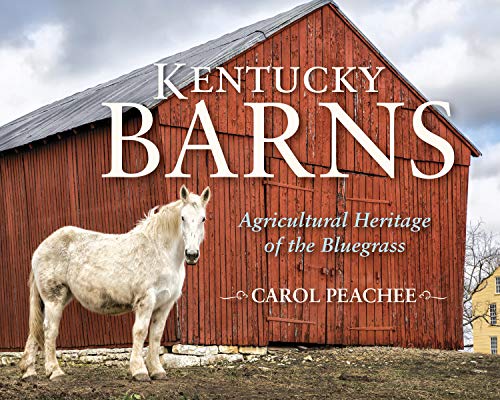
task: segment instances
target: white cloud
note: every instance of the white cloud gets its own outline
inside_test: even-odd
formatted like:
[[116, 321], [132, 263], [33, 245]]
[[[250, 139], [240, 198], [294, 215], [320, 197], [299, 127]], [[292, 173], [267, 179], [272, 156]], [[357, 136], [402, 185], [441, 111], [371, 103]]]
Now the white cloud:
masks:
[[451, 0], [431, 0], [429, 1], [413, 1], [412, 7], [416, 16], [416, 28], [420, 30], [418, 31], [435, 29], [437, 27], [442, 28], [447, 25], [456, 22], [457, 18], [459, 17], [462, 6], [461, 1]]
[[[437, 31], [443, 31], [457, 23], [462, 7], [462, 1], [452, 0], [412, 0], [403, 2], [394, 2], [384, 7], [378, 6], [378, 2], [371, 3], [372, 9], [366, 6], [356, 12], [354, 21], [358, 23], [362, 31], [389, 55], [398, 61], [405, 58], [414, 49], [429, 44], [428, 36]], [[342, 3], [341, 7], [348, 9], [356, 5], [349, 2]]]
[[500, 142], [488, 145], [485, 145], [484, 152], [483, 156], [479, 158], [473, 160], [471, 171], [471, 177], [479, 179], [485, 178], [498, 177], [498, 183], [500, 186]]
[[498, 113], [498, 87], [500, 87], [500, 77], [497, 72], [500, 64], [500, 42], [486, 41], [480, 45], [476, 45], [460, 36], [454, 35], [444, 35], [441, 41], [422, 50], [402, 64], [401, 68], [412, 82], [418, 87], [422, 88], [427, 96], [433, 99], [446, 100], [450, 101], [455, 110], [451, 116], [461, 123], [470, 125], [473, 120], [478, 126], [491, 121], [500, 122], [500, 117]]
[[420, 87], [425, 87], [428, 93], [436, 92], [448, 87], [461, 80], [465, 79], [473, 73], [478, 72], [472, 70], [473, 66], [468, 61], [468, 54], [467, 42], [459, 37], [449, 36], [445, 36], [442, 41], [434, 46], [430, 46], [417, 53], [403, 64], [402, 63], [401, 68], [405, 73], [409, 80]]
[[[64, 31], [61, 25], [44, 25], [37, 30], [27, 34], [27, 40], [23, 47], [15, 47], [8, 45], [0, 48], [0, 58], [2, 62], [2, 72], [0, 76], [0, 86], [2, 90], [2, 113], [0, 117], [0, 124], [7, 122], [14, 117], [19, 116], [36, 107], [42, 105], [58, 94], [52, 92], [46, 85], [44, 79], [46, 73], [56, 66], [61, 55], [61, 46], [64, 39]], [[38, 96], [31, 96], [34, 91]]]
[[0, 46], [0, 59], [2, 60], [0, 78], [0, 107], [2, 111], [0, 115], [0, 126], [22, 116], [40, 107], [97, 84], [115, 77], [119, 75], [116, 70], [112, 71], [105, 68], [90, 73], [83, 77], [76, 75], [60, 73], [60, 68], [67, 40], [65, 27], [60, 24], [45, 24], [23, 34], [27, 40], [23, 40], [21, 45], [14, 45], [7, 42]]
[[500, 142], [485, 147], [483, 157], [472, 160], [468, 202], [468, 220], [472, 222], [484, 221], [486, 228], [494, 232], [500, 233]]

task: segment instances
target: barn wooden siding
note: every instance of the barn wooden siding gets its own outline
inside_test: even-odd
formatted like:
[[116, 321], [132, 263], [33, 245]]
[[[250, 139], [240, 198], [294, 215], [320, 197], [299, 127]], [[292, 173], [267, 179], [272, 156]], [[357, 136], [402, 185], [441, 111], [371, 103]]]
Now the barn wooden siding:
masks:
[[[413, 178], [409, 159], [414, 158], [425, 173], [436, 173], [442, 166], [442, 158], [435, 149], [416, 139], [410, 122], [415, 108], [424, 101], [380, 56], [332, 5], [324, 6], [225, 64], [229, 71], [235, 66], [284, 66], [287, 79], [287, 66], [388, 66], [379, 79], [379, 93], [328, 93], [316, 95], [300, 90], [287, 95], [278, 92], [250, 93], [252, 75], [247, 75], [240, 95], [230, 86], [227, 93], [189, 94], [189, 102], [171, 98], [154, 110], [155, 123], [148, 137], [158, 145], [163, 157], [157, 171], [140, 179], [104, 179], [100, 176], [110, 169], [110, 120], [84, 127], [45, 144], [3, 153], [0, 159], [0, 215], [5, 216], [0, 228], [1, 273], [0, 278], [0, 325], [2, 329], [1, 349], [20, 349], [25, 343], [28, 321], [28, 278], [31, 254], [40, 242], [56, 228], [69, 224], [106, 232], [126, 232], [150, 207], [175, 200], [183, 183], [198, 193], [208, 184], [213, 190], [200, 264], [188, 267], [183, 297], [169, 318], [163, 343], [266, 345], [270, 342], [288, 342], [366, 345], [372, 344], [456, 349], [462, 347], [462, 277], [465, 237], [468, 173], [471, 151], [463, 138], [436, 112], [426, 112], [426, 126], [450, 141], [457, 158], [451, 172], [441, 179], [428, 181]], [[242, 103], [270, 101], [288, 103], [300, 112], [300, 130], [288, 143], [308, 170], [320, 175], [330, 169], [330, 119], [327, 110], [316, 105], [320, 102], [339, 102], [386, 155], [388, 150], [388, 114], [375, 106], [377, 102], [405, 102], [405, 109], [398, 110], [396, 125], [396, 179], [390, 179], [352, 137], [339, 128], [339, 167], [351, 175], [346, 179], [299, 179], [291, 172], [276, 149], [266, 148], [266, 165], [276, 175], [271, 179], [211, 179], [208, 175], [216, 170], [209, 152], [188, 152], [183, 169], [193, 175], [188, 181], [163, 178], [174, 167], [197, 102], [205, 99], [231, 170], [241, 175], [252, 170], [252, 111]], [[445, 301], [421, 300], [414, 304], [256, 304], [248, 300], [220, 300], [241, 290], [248, 291], [257, 287], [313, 287], [320, 293], [327, 287], [365, 288], [372, 287], [416, 287], [418, 291], [429, 290], [436, 296], [448, 297]], [[246, 210], [253, 216], [272, 215], [293, 216], [304, 210], [316, 216], [333, 216], [346, 211], [370, 211], [383, 217], [391, 211], [406, 216], [432, 216], [432, 228], [417, 234], [400, 230], [277, 230], [255, 233], [236, 227]], [[110, 317], [89, 313], [74, 302], [67, 308], [61, 325], [59, 347], [122, 346], [131, 343], [132, 316]], [[262, 245], [281, 236], [319, 241], [323, 236], [341, 235], [346, 241], [403, 241], [408, 244], [406, 253], [362, 258], [355, 254], [297, 254], [265, 255]], [[126, 144], [124, 159], [127, 171], [140, 170], [145, 164], [145, 153], [139, 144]], [[281, 135], [285, 122], [282, 113], [274, 110], [266, 118], [267, 133]], [[140, 122], [131, 112], [124, 126], [130, 134], [137, 132]], [[349, 78], [356, 88], [367, 89], [359, 74]], [[203, 141], [203, 133], [196, 130], [192, 141]], [[218, 75], [210, 74], [210, 82], [217, 85]], [[271, 87], [270, 78], [265, 74], [264, 87]], [[316, 84], [322, 86], [322, 77], [318, 74]]]

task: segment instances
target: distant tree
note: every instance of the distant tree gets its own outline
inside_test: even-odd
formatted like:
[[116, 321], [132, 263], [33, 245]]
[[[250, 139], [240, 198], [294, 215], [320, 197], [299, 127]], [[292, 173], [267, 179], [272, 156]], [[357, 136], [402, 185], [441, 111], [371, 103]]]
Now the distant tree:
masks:
[[500, 244], [498, 235], [486, 230], [482, 221], [477, 223], [468, 225], [466, 241], [466, 250], [464, 272], [463, 322], [464, 326], [464, 341], [466, 346], [472, 344], [472, 323], [478, 319], [483, 319], [487, 322], [489, 322], [487, 309], [478, 310], [473, 307], [472, 302], [472, 296], [476, 293], [485, 289], [486, 285], [482, 283], [491, 276], [500, 265]]

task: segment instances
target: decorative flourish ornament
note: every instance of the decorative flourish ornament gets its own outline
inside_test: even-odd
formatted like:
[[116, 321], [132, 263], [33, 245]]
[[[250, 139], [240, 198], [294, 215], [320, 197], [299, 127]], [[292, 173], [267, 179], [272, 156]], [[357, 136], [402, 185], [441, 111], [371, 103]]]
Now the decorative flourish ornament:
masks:
[[236, 295], [235, 296], [225, 297], [219, 297], [223, 300], [227, 300], [234, 299], [241, 300], [245, 298], [248, 298], [248, 296], [244, 291], [240, 290], [236, 293]]
[[427, 301], [428, 300], [430, 299], [443, 300], [447, 299], [447, 297], [440, 297], [432, 296], [431, 292], [427, 290], [424, 290], [419, 296], [419, 298], [421, 298]]

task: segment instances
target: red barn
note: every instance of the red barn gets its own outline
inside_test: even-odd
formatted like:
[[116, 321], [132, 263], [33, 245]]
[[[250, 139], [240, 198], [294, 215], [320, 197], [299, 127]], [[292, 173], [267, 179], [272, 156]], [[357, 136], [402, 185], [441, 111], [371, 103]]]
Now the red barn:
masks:
[[[274, 342], [352, 345], [391, 345], [456, 349], [462, 347], [462, 311], [463, 269], [469, 168], [471, 156], [480, 156], [478, 149], [444, 116], [430, 107], [424, 114], [425, 127], [450, 142], [455, 152], [455, 166], [442, 179], [420, 180], [411, 174], [411, 159], [427, 174], [438, 173], [444, 161], [439, 151], [416, 138], [411, 122], [416, 108], [426, 100], [330, 0], [316, 0], [165, 59], [160, 62], [212, 67], [208, 83], [218, 85], [217, 65], [233, 71], [236, 66], [284, 66], [284, 80], [290, 79], [289, 67], [334, 66], [385, 67], [378, 80], [379, 93], [368, 93], [359, 72], [348, 76], [352, 86], [366, 89], [356, 92], [312, 94], [301, 86], [291, 94], [282, 94], [273, 88], [270, 74], [263, 74], [264, 93], [252, 93], [252, 75], [246, 75], [240, 94], [229, 85], [226, 93], [192, 93], [193, 73], [178, 73], [175, 82], [190, 99], [181, 101], [171, 94], [167, 100], [157, 100], [157, 67], [150, 65], [32, 112], [0, 128], [0, 216], [0, 303], [1, 349], [22, 349], [28, 326], [28, 280], [31, 253], [46, 236], [63, 225], [74, 225], [105, 232], [126, 232], [151, 207], [175, 200], [183, 183], [196, 192], [210, 184], [213, 191], [201, 261], [195, 268], [188, 268], [183, 297], [168, 319], [164, 343], [263, 345]], [[342, 126], [338, 131], [338, 166], [349, 178], [297, 179], [275, 147], [266, 148], [266, 168], [276, 176], [269, 179], [250, 179], [241, 177], [252, 170], [252, 110], [242, 104], [249, 102], [284, 102], [299, 111], [300, 129], [288, 142], [305, 169], [318, 175], [329, 170], [331, 122], [328, 110], [317, 105], [321, 102], [337, 102], [384, 153], [389, 154], [388, 111], [375, 106], [377, 102], [404, 102], [396, 115], [395, 135], [396, 179], [391, 179]], [[141, 102], [153, 111], [154, 123], [147, 137], [159, 147], [163, 160], [154, 173], [138, 179], [102, 179], [110, 168], [110, 114], [102, 102]], [[222, 300], [240, 290], [309, 287], [323, 294], [327, 288], [412, 287], [447, 299], [419, 299], [414, 303], [256, 303], [246, 299]], [[418, 233], [387, 227], [359, 230], [349, 227], [332, 230], [298, 228], [291, 230], [267, 229], [257, 233], [237, 227], [246, 210], [253, 216], [294, 216], [303, 211], [318, 216], [333, 216], [360, 211], [375, 215], [432, 216], [431, 228]], [[58, 346], [65, 348], [97, 346], [128, 346], [131, 341], [132, 316], [112, 317], [91, 314], [73, 302], [64, 314]], [[188, 151], [183, 169], [193, 177], [185, 180], [164, 178], [174, 167], [191, 120], [196, 102], [205, 99], [230, 169], [239, 173], [239, 179], [209, 178], [216, 168], [210, 151]], [[262, 250], [264, 244], [281, 236], [316, 241], [335, 234], [347, 242], [366, 241], [406, 242], [406, 252], [363, 257], [352, 253], [282, 253], [277, 257]], [[145, 165], [146, 154], [142, 145], [127, 143], [124, 154], [126, 171], [138, 171]], [[286, 123], [282, 112], [274, 111], [266, 116], [266, 134], [281, 135]], [[124, 132], [136, 133], [142, 121], [133, 109], [124, 114]], [[317, 87], [332, 83], [333, 76], [313, 75]], [[197, 126], [191, 143], [203, 140], [205, 134]]]

